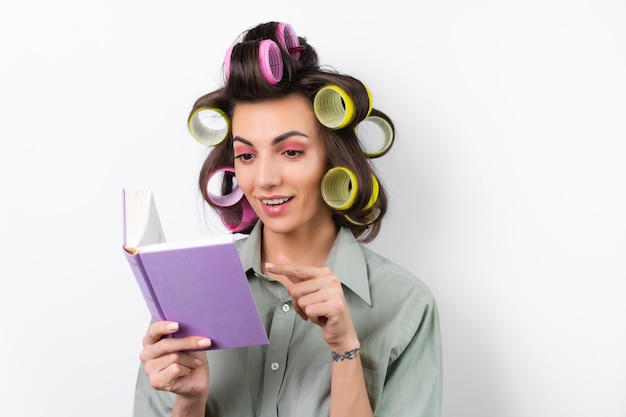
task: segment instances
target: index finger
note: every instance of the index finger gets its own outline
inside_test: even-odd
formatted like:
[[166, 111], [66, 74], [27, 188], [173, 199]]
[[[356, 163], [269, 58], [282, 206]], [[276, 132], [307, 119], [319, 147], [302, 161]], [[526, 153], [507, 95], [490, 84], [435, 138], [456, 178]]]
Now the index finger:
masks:
[[287, 276], [280, 274], [274, 271], [278, 268], [275, 264], [266, 261], [265, 266], [265, 270], [272, 273], [272, 279], [273, 279], [279, 282], [289, 291], [294, 284], [290, 280]]
[[327, 274], [328, 273], [327, 268], [322, 268], [316, 267], [295, 265], [290, 263], [288, 264], [280, 264], [266, 263], [265, 266], [268, 271], [278, 275], [283, 275], [289, 278], [289, 283], [287, 286], [282, 279], [278, 279], [288, 290], [292, 286], [294, 282], [299, 282]]

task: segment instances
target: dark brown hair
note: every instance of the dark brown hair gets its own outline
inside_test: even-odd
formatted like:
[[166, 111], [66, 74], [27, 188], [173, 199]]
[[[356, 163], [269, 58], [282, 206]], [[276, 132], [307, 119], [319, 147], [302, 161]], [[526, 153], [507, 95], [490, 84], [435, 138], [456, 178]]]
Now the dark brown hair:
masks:
[[[224, 86], [197, 99], [190, 114], [202, 107], [220, 109], [232, 121], [234, 107], [241, 102], [253, 102], [284, 97], [295, 94], [306, 97], [312, 104], [318, 91], [328, 85], [337, 85], [354, 101], [355, 117], [346, 127], [334, 130], [320, 124], [326, 143], [328, 169], [338, 166], [349, 168], [355, 175], [358, 184], [355, 201], [350, 208], [341, 211], [329, 208], [336, 224], [350, 228], [357, 239], [364, 242], [372, 241], [379, 232], [382, 220], [387, 210], [387, 196], [382, 182], [378, 180], [379, 195], [374, 206], [366, 209], [372, 195], [374, 172], [369, 159], [362, 149], [355, 129], [369, 114], [384, 118], [393, 130], [393, 123], [384, 113], [371, 107], [369, 92], [363, 83], [351, 76], [338, 73], [334, 70], [320, 68], [316, 50], [301, 37], [297, 60], [279, 41], [277, 35], [278, 22], [267, 22], [259, 25], [242, 34], [238, 43], [233, 46], [230, 59], [229, 74], [225, 74]], [[207, 183], [211, 174], [219, 168], [234, 166], [233, 139], [230, 130], [224, 141], [212, 148], [200, 171], [199, 186], [206, 202], [217, 211], [226, 224], [236, 224], [241, 218], [241, 206], [221, 207], [212, 203], [207, 194]], [[264, 39], [270, 39], [279, 44], [283, 61], [283, 77], [277, 84], [271, 84], [265, 79], [258, 65], [258, 43]], [[229, 193], [234, 186], [231, 176], [223, 176], [222, 193]], [[378, 216], [368, 224], [360, 224], [374, 210], [379, 211]], [[249, 233], [253, 225], [240, 232]]]

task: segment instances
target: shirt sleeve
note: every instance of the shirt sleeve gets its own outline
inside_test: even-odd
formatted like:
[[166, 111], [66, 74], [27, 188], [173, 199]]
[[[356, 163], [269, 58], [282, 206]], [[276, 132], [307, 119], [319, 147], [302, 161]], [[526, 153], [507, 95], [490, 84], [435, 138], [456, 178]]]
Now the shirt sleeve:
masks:
[[140, 364], [136, 384], [133, 411], [133, 417], [170, 417], [172, 412], [175, 396], [174, 394], [166, 391], [156, 390], [150, 385], [148, 376], [145, 372], [142, 364]]
[[389, 366], [381, 397], [375, 411], [375, 417], [439, 417], [441, 409], [442, 389], [442, 364], [441, 343], [438, 312], [434, 299], [430, 298], [429, 302], [421, 305], [415, 312], [415, 317], [417, 326], [405, 349], [395, 358]]

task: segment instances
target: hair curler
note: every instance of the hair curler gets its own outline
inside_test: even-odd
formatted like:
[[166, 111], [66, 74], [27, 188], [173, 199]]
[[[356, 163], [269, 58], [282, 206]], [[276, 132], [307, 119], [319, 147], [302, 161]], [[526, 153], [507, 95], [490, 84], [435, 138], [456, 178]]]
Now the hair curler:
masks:
[[324, 201], [332, 208], [339, 210], [347, 210], [353, 205], [356, 198], [357, 188], [357, 180], [355, 174], [349, 169], [345, 167], [334, 167], [327, 172], [322, 179], [321, 184], [321, 191]]
[[302, 47], [299, 40], [298, 36], [290, 25], [286, 23], [278, 23], [276, 31], [276, 34], [278, 41], [283, 48], [285, 48], [294, 59], [298, 60], [300, 56], [300, 52]]
[[245, 195], [244, 197], [240, 199], [240, 221], [237, 223], [233, 223], [229, 221], [222, 215], [222, 222], [230, 232], [235, 233], [240, 232], [245, 230], [253, 224], [258, 218], [255, 212], [250, 205]]
[[394, 129], [387, 119], [376, 114], [374, 114], [367, 117], [354, 128], [365, 155], [370, 158], [377, 158], [387, 153], [393, 145], [394, 139]]
[[337, 85], [327, 85], [319, 90], [315, 96], [313, 104], [315, 114], [318, 120], [325, 126], [332, 129], [341, 129], [351, 122], [355, 115], [355, 106], [353, 101], [347, 93]]
[[381, 212], [381, 210], [377, 207], [373, 207], [369, 213], [364, 216], [361, 220], [356, 220], [352, 217], [347, 215], [343, 216], [351, 223], [358, 226], [362, 226], [370, 224], [376, 220], [379, 216]]
[[[272, 39], [264, 39], [258, 43], [258, 62], [260, 70], [267, 81], [271, 84], [276, 84], [283, 78], [283, 64], [282, 55], [279, 47]], [[224, 70], [227, 80], [230, 75], [230, 70], [231, 58], [233, 50], [237, 45], [232, 45], [227, 49], [224, 60]]]
[[193, 137], [200, 143], [206, 146], [213, 146], [222, 142], [227, 136], [230, 129], [230, 124], [228, 116], [221, 110], [217, 108], [199, 107], [192, 112], [188, 119], [188, 128]]
[[[229, 207], [234, 205], [244, 198], [243, 190], [236, 184], [231, 192], [225, 195], [221, 195], [211, 191], [211, 189], [220, 188], [223, 181], [223, 175], [232, 175], [234, 178], [235, 169], [229, 167], [225, 167], [216, 170], [209, 175], [206, 186], [206, 194], [210, 201], [214, 204], [221, 207]], [[218, 184], [215, 183], [215, 178], [218, 178], [219, 176]]]
[[259, 64], [262, 72], [268, 82], [275, 84], [281, 80], [283, 76], [283, 62], [280, 49], [274, 41], [267, 39], [260, 42], [259, 47]]
[[372, 192], [369, 200], [367, 204], [364, 208], [364, 210], [367, 210], [374, 206], [374, 205], [378, 199], [379, 193], [379, 184], [377, 179], [375, 175], [372, 174]]
[[362, 84], [365, 89], [368, 96], [369, 104], [368, 110], [366, 116], [370, 116], [371, 112], [372, 114], [373, 106], [373, 98], [371, 92], [369, 88], [366, 84]]
[[224, 64], [223, 62], [224, 68], [224, 73], [227, 79], [229, 78], [230, 74], [230, 65], [232, 54], [233, 48], [234, 50], [235, 45], [230, 45], [232, 46], [228, 47], [225, 53], [224, 58]]

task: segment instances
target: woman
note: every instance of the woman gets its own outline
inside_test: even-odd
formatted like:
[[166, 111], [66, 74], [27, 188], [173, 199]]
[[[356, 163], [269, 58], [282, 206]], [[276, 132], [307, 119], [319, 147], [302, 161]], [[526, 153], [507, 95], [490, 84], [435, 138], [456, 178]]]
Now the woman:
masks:
[[[210, 350], [210, 339], [200, 337], [166, 338], [179, 328], [176, 322], [154, 322], [144, 338], [135, 402], [135, 416], [216, 416], [439, 416], [441, 397], [441, 347], [436, 303], [427, 287], [411, 273], [361, 245], [377, 235], [387, 207], [387, 197], [368, 160], [386, 154], [393, 140], [393, 125], [385, 114], [372, 108], [371, 94], [359, 80], [319, 67], [316, 51], [287, 24], [268, 22], [251, 29], [227, 51], [225, 61], [225, 86], [197, 100], [188, 120], [191, 132], [200, 142], [212, 147], [200, 174], [200, 188], [207, 203], [216, 209], [230, 231], [249, 235], [236, 243], [270, 341], [270, 345], [226, 350]], [[372, 120], [387, 134], [387, 140], [378, 151], [364, 151], [359, 141], [358, 126]], [[203, 122], [209, 114], [224, 119], [221, 127]], [[217, 195], [210, 186], [220, 172], [221, 189]], [[243, 197], [229, 198], [243, 190]]]

